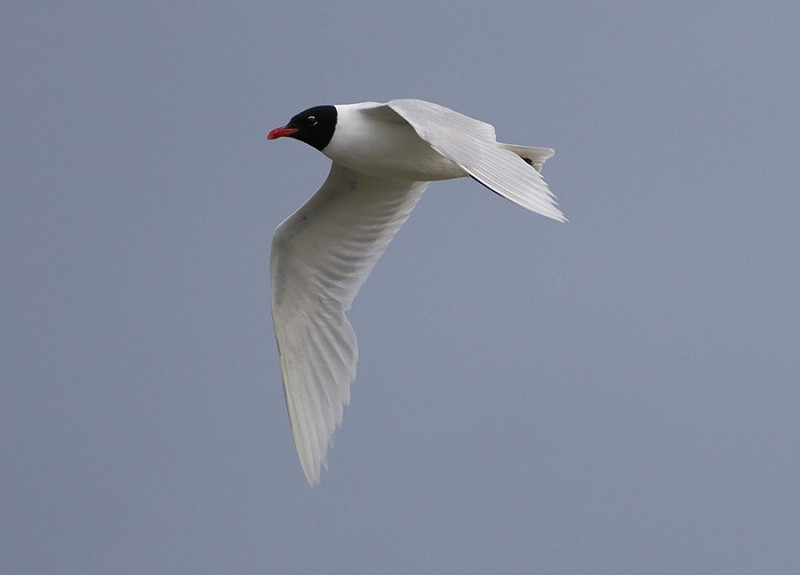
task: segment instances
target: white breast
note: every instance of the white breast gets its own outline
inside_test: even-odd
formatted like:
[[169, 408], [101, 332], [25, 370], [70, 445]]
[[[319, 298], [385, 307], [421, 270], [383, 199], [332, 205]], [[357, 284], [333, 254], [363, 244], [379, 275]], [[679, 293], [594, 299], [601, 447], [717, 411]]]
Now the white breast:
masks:
[[336, 129], [330, 143], [322, 152], [334, 161], [355, 171], [375, 176], [416, 181], [430, 181], [456, 178], [466, 176], [466, 172], [453, 162], [436, 152], [428, 143], [421, 139], [410, 125], [398, 116], [389, 121], [373, 114], [367, 114], [362, 111], [370, 106], [365, 104], [337, 105], [338, 119]]

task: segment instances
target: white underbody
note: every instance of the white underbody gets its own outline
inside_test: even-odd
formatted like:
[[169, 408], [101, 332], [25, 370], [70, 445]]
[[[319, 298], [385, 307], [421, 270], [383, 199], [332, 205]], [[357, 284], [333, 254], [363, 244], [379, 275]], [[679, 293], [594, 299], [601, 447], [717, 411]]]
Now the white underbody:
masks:
[[380, 128], [376, 128], [376, 118], [372, 114], [367, 121], [363, 110], [370, 110], [370, 104], [337, 105], [339, 120], [333, 137], [323, 153], [332, 160], [356, 172], [389, 179], [402, 179], [410, 181], [436, 181], [464, 177], [469, 174], [455, 163], [438, 153], [425, 141], [419, 137], [413, 127], [406, 122], [394, 121], [388, 111], [386, 121], [380, 121]]

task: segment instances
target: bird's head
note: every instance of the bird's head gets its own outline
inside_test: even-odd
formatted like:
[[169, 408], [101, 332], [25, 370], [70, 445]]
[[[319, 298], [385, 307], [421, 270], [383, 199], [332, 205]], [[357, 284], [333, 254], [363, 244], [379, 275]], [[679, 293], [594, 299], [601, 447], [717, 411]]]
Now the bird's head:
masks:
[[290, 137], [304, 142], [321, 151], [329, 144], [336, 127], [338, 114], [335, 106], [325, 105], [310, 108], [296, 115], [284, 126], [273, 129], [268, 133], [267, 140], [273, 140], [282, 137]]

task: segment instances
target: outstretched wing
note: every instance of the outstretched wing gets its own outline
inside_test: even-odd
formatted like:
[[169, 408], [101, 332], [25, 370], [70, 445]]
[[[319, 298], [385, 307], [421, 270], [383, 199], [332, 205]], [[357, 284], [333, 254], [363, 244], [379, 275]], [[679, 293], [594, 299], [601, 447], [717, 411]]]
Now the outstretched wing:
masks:
[[566, 221], [546, 183], [535, 169], [512, 150], [497, 142], [493, 126], [433, 103], [410, 99], [391, 100], [387, 105], [412, 126], [418, 135], [440, 154], [457, 164], [479, 182], [496, 193], [527, 209], [559, 221]]
[[326, 452], [336, 427], [341, 424], [344, 405], [350, 401], [349, 387], [355, 376], [357, 357], [357, 341], [352, 327], [345, 314], [363, 283], [395, 234], [407, 218], [426, 187], [428, 182], [386, 180], [358, 173], [334, 163], [324, 184], [304, 205], [277, 228], [272, 241], [270, 269], [272, 314], [280, 358], [286, 401], [295, 443], [304, 473], [311, 486], [319, 482], [321, 465], [326, 465]]

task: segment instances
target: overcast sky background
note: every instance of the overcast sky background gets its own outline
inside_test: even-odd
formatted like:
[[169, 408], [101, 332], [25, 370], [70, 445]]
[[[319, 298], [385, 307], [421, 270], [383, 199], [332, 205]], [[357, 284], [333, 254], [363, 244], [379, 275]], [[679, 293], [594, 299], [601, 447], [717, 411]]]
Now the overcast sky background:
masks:
[[[0, 147], [0, 573], [800, 573], [800, 177], [800, 4], [796, 2], [370, 2], [145, 2], [7, 2], [0, 18], [0, 48], [3, 63]], [[266, 133], [308, 106], [400, 97], [428, 99], [492, 123], [502, 141], [557, 149], [543, 172], [571, 223], [559, 224], [520, 209], [468, 179], [433, 184], [366, 283], [351, 313], [362, 351], [357, 380], [320, 487], [309, 489], [297, 460], [285, 407], [268, 303], [268, 249], [273, 229], [315, 191], [328, 172], [328, 159], [295, 141], [266, 142]]]

